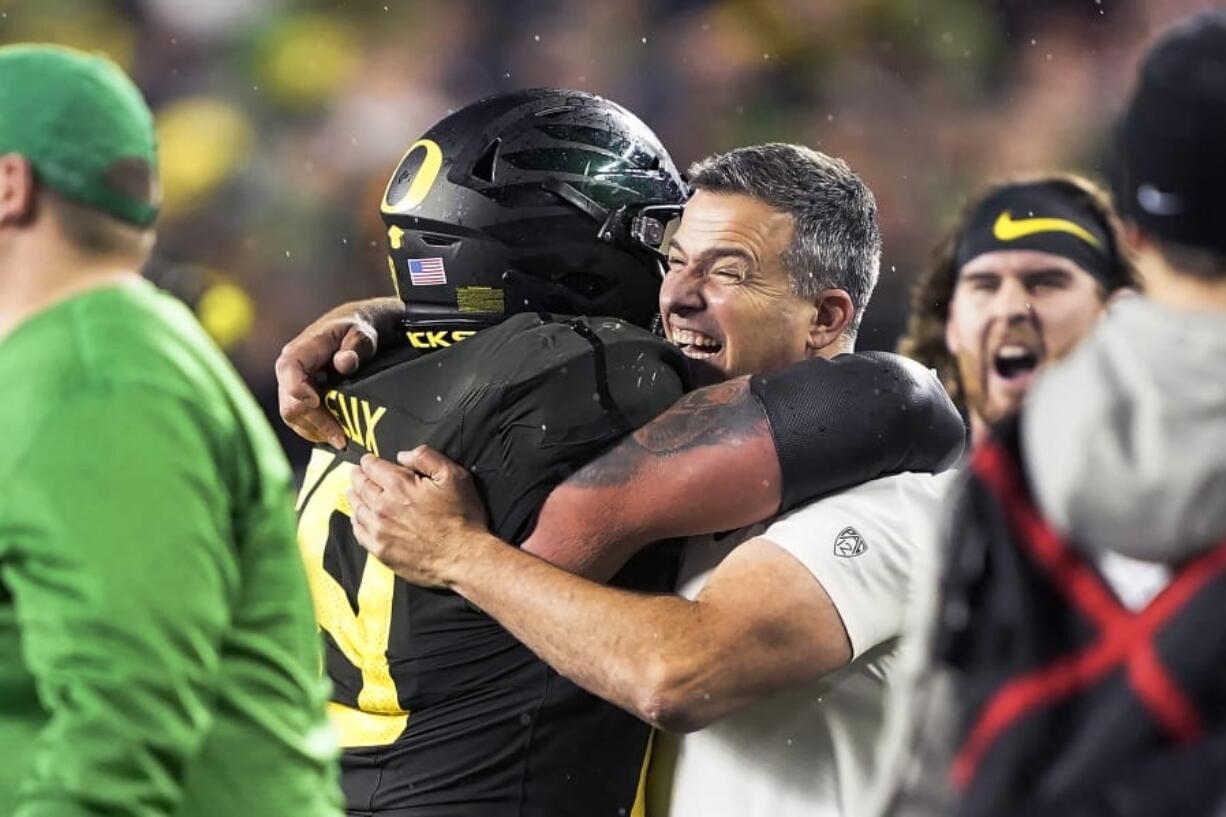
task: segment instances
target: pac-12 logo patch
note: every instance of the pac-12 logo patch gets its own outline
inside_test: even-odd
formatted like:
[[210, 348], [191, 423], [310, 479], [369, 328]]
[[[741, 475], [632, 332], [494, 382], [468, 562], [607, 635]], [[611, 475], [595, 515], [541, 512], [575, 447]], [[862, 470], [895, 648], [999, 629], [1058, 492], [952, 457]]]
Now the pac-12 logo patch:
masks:
[[867, 546], [862, 536], [852, 527], [846, 527], [837, 536], [834, 543], [834, 555], [849, 558], [860, 555], [867, 550]]

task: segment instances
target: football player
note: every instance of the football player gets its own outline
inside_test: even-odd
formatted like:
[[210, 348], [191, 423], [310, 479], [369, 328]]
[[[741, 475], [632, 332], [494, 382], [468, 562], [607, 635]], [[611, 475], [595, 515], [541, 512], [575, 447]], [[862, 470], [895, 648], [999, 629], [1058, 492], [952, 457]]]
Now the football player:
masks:
[[[665, 244], [685, 191], [671, 161], [649, 129], [627, 111], [598, 97], [569, 91], [528, 91], [490, 97], [447, 117], [411, 146], [389, 184], [382, 204], [398, 301], [340, 308], [285, 349], [277, 365], [286, 419], [319, 443], [300, 495], [300, 536], [327, 645], [327, 671], [335, 686], [332, 711], [346, 750], [342, 768], [349, 807], [354, 813], [492, 815], [632, 813], [638, 803], [650, 730], [646, 725], [557, 675], [499, 626], [456, 595], [413, 587], [396, 577], [355, 543], [345, 495], [355, 463], [366, 453], [385, 457], [426, 442], [467, 466], [490, 509], [491, 528], [509, 542], [526, 543], [549, 489], [581, 465], [676, 401], [687, 387], [688, 367], [678, 350], [650, 332], [662, 272], [656, 251]], [[672, 590], [676, 561], [667, 543], [629, 554], [647, 541], [745, 524], [769, 516], [783, 505], [895, 470], [935, 470], [961, 449], [962, 426], [935, 379], [889, 358], [847, 356], [839, 362], [822, 361], [811, 387], [837, 376], [878, 400], [863, 413], [829, 421], [853, 432], [781, 446], [776, 436], [799, 434], [796, 424], [765, 404], [795, 397], [784, 376], [775, 390], [730, 404], [711, 392], [705, 410], [751, 413], [753, 462], [713, 506], [675, 500], [727, 477], [721, 467], [682, 472], [662, 487], [660, 506], [635, 515], [634, 547], [609, 555], [584, 534], [544, 555], [565, 567], [639, 590]], [[327, 361], [347, 372], [393, 325], [403, 342], [317, 398], [307, 377]], [[617, 517], [588, 520], [584, 530], [616, 529]], [[914, 446], [914, 424], [933, 430]], [[837, 469], [821, 459], [845, 455]]]

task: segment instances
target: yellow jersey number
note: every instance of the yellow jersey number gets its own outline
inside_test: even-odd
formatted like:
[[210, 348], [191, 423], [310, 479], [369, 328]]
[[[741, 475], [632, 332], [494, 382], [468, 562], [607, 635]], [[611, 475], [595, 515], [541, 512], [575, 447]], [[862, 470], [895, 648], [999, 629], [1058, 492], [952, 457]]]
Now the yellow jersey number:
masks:
[[392, 600], [395, 574], [375, 558], [367, 557], [357, 595], [358, 613], [354, 614], [343, 588], [324, 568], [323, 557], [333, 513], [352, 514], [345, 493], [349, 487], [353, 463], [336, 462], [337, 454], [317, 448], [312, 455], [298, 500], [298, 540], [312, 595], [319, 627], [328, 633], [345, 656], [361, 673], [362, 687], [358, 695], [356, 709], [333, 701], [329, 703], [329, 715], [344, 747], [380, 746], [394, 742], [407, 725], [409, 713], [400, 706], [386, 656], [391, 623]]

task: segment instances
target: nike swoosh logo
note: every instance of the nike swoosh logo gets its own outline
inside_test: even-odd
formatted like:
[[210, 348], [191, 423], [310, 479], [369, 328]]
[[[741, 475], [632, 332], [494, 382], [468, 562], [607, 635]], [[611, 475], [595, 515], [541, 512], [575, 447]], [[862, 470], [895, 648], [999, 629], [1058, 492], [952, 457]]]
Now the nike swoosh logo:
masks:
[[1031, 235], [1049, 232], [1063, 232], [1073, 235], [1102, 250], [1101, 242], [1083, 227], [1071, 221], [1057, 218], [1040, 218], [1013, 219], [1009, 211], [1002, 211], [993, 225], [993, 234], [996, 239], [1007, 242]]

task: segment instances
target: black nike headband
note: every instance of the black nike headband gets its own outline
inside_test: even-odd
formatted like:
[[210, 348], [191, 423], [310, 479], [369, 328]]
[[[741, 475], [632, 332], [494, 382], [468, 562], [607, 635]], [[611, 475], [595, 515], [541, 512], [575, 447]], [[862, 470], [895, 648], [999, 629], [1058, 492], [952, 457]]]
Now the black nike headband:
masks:
[[989, 252], [1011, 250], [1037, 250], [1066, 258], [1098, 280], [1110, 291], [1122, 285], [1114, 255], [1116, 248], [1106, 226], [1094, 211], [1060, 187], [1047, 182], [1007, 185], [986, 198], [971, 215], [956, 256], [958, 271], [976, 257]]

